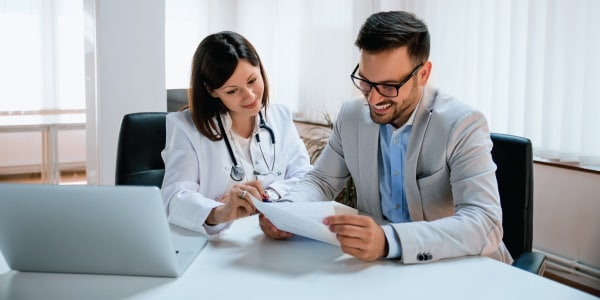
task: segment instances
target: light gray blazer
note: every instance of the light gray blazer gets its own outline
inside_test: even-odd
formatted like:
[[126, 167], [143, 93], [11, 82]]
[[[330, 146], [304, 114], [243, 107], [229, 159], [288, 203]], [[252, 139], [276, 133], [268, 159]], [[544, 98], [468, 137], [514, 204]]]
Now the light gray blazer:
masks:
[[[425, 88], [423, 98], [417, 109], [407, 150], [404, 180], [409, 211], [413, 222], [392, 224], [401, 242], [403, 263], [420, 263], [419, 254], [429, 256], [429, 261], [471, 255], [484, 255], [509, 263], [513, 261], [502, 241], [502, 214], [495, 175], [496, 165], [492, 162], [490, 133], [485, 118], [481, 113], [451, 97], [441, 94], [434, 88]], [[358, 210], [383, 221], [378, 181], [379, 125], [372, 122], [365, 99], [345, 103], [338, 116], [329, 141], [313, 170], [295, 187], [293, 192], [286, 197], [296, 201], [331, 200], [342, 190], [349, 175], [355, 180]]]

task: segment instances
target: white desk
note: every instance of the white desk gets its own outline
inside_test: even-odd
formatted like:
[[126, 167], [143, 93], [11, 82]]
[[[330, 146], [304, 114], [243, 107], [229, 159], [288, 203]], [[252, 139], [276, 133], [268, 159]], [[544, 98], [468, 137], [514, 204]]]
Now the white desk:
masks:
[[22, 273], [7, 270], [5, 263], [0, 258], [0, 299], [217, 299], [274, 299], [278, 300], [299, 299], [360, 299], [364, 300], [397, 299], [597, 299], [593, 296], [485, 257], [471, 257], [418, 265], [404, 265], [391, 261], [363, 262], [341, 253], [338, 247], [297, 237], [288, 241], [273, 241], [264, 237], [257, 226], [257, 216], [236, 221], [230, 230], [219, 237], [212, 239], [183, 276], [177, 279], [142, 277], [59, 274]]
[[69, 129], [85, 129], [85, 113], [77, 113], [75, 114], [62, 114], [40, 115], [20, 115], [0, 116], [0, 132], [17, 132], [42, 131], [42, 179], [44, 183], [58, 184], [60, 179], [60, 174], [58, 152], [58, 130]]

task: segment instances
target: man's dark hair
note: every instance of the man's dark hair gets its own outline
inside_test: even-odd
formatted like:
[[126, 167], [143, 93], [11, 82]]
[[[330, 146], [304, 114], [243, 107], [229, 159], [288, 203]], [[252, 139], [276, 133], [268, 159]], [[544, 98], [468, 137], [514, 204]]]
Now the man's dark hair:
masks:
[[406, 46], [408, 50], [408, 54], [415, 66], [428, 60], [430, 49], [430, 35], [426, 24], [412, 13], [401, 11], [392, 11], [388, 12], [381, 12], [371, 15], [365, 22], [361, 28], [354, 44], [360, 49], [369, 52], [377, 52], [394, 49]]

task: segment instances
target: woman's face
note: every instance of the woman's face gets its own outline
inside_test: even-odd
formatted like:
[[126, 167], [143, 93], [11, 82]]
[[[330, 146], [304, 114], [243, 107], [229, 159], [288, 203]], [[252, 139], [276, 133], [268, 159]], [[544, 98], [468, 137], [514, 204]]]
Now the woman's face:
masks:
[[211, 92], [212, 96], [220, 99], [228, 110], [232, 118], [239, 116], [255, 116], [261, 108], [262, 99], [264, 90], [264, 84], [259, 67], [254, 66], [246, 60], [243, 59], [239, 61], [234, 72], [228, 80], [220, 87]]

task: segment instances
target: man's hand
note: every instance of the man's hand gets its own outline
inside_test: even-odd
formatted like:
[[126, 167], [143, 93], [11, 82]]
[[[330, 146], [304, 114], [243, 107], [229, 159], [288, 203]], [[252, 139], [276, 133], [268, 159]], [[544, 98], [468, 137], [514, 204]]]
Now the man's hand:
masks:
[[370, 217], [358, 215], [335, 215], [326, 218], [323, 223], [329, 226], [330, 230], [336, 234], [341, 246], [342, 251], [353, 256], [366, 261], [373, 261], [388, 255], [387, 242], [383, 229]]
[[290, 233], [285, 231], [280, 230], [274, 225], [261, 213], [259, 215], [259, 224], [261, 229], [266, 236], [273, 239], [280, 240], [287, 239], [293, 236], [294, 235]]

